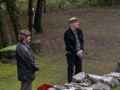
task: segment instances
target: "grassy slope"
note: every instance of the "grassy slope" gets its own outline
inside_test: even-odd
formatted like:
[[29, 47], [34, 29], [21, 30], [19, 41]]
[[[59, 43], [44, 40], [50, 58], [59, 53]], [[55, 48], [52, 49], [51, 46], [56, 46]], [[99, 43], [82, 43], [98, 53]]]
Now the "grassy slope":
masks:
[[[52, 85], [59, 84], [61, 85], [67, 82], [67, 66], [64, 47], [65, 48], [63, 37], [64, 32], [69, 26], [68, 22], [69, 18], [73, 17], [74, 16], [80, 19], [80, 27], [83, 31], [84, 35], [85, 46], [85, 50], [83, 60], [83, 71], [87, 73], [95, 74], [100, 75], [107, 74], [114, 71], [117, 67], [117, 62], [120, 58], [120, 39], [119, 41], [120, 35], [120, 24], [119, 26], [120, 20], [119, 21], [120, 15], [120, 11], [119, 7], [116, 8], [96, 8], [78, 9], [53, 13], [49, 13], [43, 14], [43, 25], [45, 32], [42, 34], [34, 34], [34, 38], [42, 40], [41, 41], [42, 49], [40, 54], [39, 55], [35, 55], [36, 60], [40, 67], [40, 71], [36, 72], [37, 77], [33, 83], [33, 90], [37, 90], [37, 87], [44, 83], [47, 83]], [[18, 82], [17, 78], [17, 74], [16, 65], [2, 64], [0, 62], [0, 90], [20, 90], [20, 82]], [[119, 88], [115, 89], [113, 90], [119, 90]]]

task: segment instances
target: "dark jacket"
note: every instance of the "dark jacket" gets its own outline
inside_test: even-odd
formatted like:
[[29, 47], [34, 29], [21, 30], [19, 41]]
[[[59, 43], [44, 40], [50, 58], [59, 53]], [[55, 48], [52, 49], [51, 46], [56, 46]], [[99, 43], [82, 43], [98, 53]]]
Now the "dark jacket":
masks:
[[38, 71], [39, 70], [39, 66], [38, 65], [35, 61], [34, 56], [33, 56], [29, 46], [22, 42], [20, 42], [17, 46], [16, 50], [17, 62], [18, 77], [18, 80], [22, 82], [25, 82], [30, 83], [35, 79], [36, 75], [35, 76], [35, 71]]
[[[75, 35], [71, 29], [70, 27], [64, 34], [64, 39], [66, 47], [66, 51], [68, 51], [75, 55], [77, 55], [78, 50], [77, 52], [76, 47], [76, 39]], [[84, 52], [84, 43], [82, 30], [77, 28], [76, 31], [77, 29], [77, 33], [80, 44], [80, 50], [83, 50]]]
[[117, 73], [120, 73], [120, 68], [119, 66], [116, 70]]

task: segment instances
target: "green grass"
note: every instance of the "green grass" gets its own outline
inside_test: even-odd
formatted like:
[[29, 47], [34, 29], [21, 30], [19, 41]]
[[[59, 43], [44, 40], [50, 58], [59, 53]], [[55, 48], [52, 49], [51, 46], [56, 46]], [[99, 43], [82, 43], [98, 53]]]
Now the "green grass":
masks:
[[[37, 90], [38, 86], [42, 85], [43, 83], [47, 83], [53, 85], [57, 85], [55, 84], [62, 85], [66, 83], [67, 83], [67, 65], [65, 53], [65, 46], [64, 42], [63, 37], [64, 32], [69, 28], [68, 19], [74, 16], [80, 19], [80, 27], [83, 31], [85, 44], [85, 50], [83, 58], [83, 72], [89, 73], [103, 76], [101, 75], [107, 74], [116, 70], [117, 66], [117, 62], [119, 61], [120, 57], [120, 39], [119, 41], [120, 35], [120, 24], [119, 26], [120, 21], [119, 18], [120, 14], [119, 10], [120, 11], [119, 7], [110, 7], [108, 8], [85, 8], [72, 10], [68, 10], [51, 13], [47, 13], [43, 14], [42, 22], [44, 30], [44, 33], [40, 34], [38, 34], [34, 33], [34, 38], [36, 39], [40, 39], [41, 41], [41, 51], [38, 55], [34, 54], [36, 61], [39, 65], [40, 67], [40, 71], [36, 72], [36, 78], [33, 83], [33, 90]], [[16, 65], [4, 64], [0, 63], [0, 90], [20, 90], [20, 83], [17, 79], [17, 70]], [[120, 90], [119, 86], [118, 88], [112, 90]], [[26, 18], [25, 20], [23, 17], [23, 22], [25, 23]], [[25, 27], [27, 30], [27, 24]]]

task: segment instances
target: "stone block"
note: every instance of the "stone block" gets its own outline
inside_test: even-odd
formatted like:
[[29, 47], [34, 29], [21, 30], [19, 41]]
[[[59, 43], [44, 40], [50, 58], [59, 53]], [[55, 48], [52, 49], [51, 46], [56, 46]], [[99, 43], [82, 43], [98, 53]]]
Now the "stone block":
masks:
[[65, 84], [63, 85], [67, 88], [65, 89], [76, 89], [74, 90], [80, 89], [81, 90], [82, 86], [81, 87], [78, 83], [70, 82], [72, 83]]
[[112, 88], [114, 88], [120, 85], [118, 80], [116, 78], [112, 77], [103, 77], [102, 82], [108, 85]]
[[72, 83], [67, 83], [62, 86], [66, 87], [66, 89], [69, 89], [69, 87], [76, 87], [76, 84], [78, 83], [76, 83], [70, 82]]
[[109, 73], [111, 74], [107, 74], [102, 77], [108, 77], [106, 76], [110, 77], [109, 76], [120, 79], [120, 73], [114, 72]]
[[41, 51], [41, 44], [40, 40], [32, 40], [30, 43], [30, 47], [33, 51], [33, 52], [37, 54], [38, 53]]
[[80, 90], [93, 90], [92, 87], [84, 87]]
[[63, 90], [67, 88], [61, 85], [54, 85], [54, 88], [58, 90]]
[[89, 82], [85, 82], [79, 83], [80, 86], [87, 87], [91, 86], [92, 82], [91, 81]]
[[92, 90], [110, 90], [110, 86], [107, 85], [103, 83], [96, 83], [98, 84], [94, 84], [92, 87]]
[[72, 82], [77, 83], [83, 82], [86, 76], [85, 72], [82, 72], [78, 73], [78, 74], [73, 76], [72, 81]]
[[88, 74], [88, 78], [94, 82], [99, 83], [97, 82], [101, 82], [103, 77], [101, 76], [96, 75]]
[[54, 87], [52, 88], [46, 89], [49, 90], [58, 90], [54, 88]]

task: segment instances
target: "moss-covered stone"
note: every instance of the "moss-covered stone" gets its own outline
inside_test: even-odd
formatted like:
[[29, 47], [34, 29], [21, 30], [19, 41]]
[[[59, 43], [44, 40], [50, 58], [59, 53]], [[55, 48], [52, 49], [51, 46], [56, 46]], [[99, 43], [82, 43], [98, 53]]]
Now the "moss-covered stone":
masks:
[[30, 42], [30, 46], [34, 53], [36, 53], [36, 54], [41, 51], [41, 44], [40, 40], [33, 40]]
[[4, 48], [0, 50], [0, 52], [12, 50], [16, 50], [17, 43], [16, 45], [12, 45]]
[[[16, 45], [12, 45], [7, 47], [0, 50], [0, 61], [4, 63], [11, 63], [11, 62], [15, 64], [16, 62], [16, 51], [17, 43]], [[30, 48], [31, 48], [33, 52], [37, 54], [39, 51], [40, 53], [41, 48], [41, 44], [40, 40], [32, 40], [30, 43]]]
[[12, 45], [7, 47], [0, 50], [0, 61], [3, 63], [10, 63], [11, 61], [15, 63], [16, 63], [16, 59], [15, 61], [16, 57], [16, 49], [17, 43], [16, 45]]

